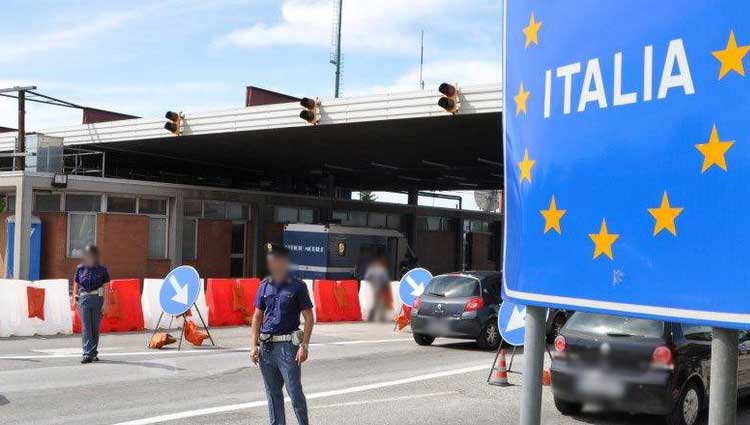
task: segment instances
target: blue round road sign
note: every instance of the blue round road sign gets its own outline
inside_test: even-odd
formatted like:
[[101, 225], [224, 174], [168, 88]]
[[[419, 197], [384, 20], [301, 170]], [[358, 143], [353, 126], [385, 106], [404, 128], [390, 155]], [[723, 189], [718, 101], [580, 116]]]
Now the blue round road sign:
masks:
[[432, 278], [432, 274], [428, 270], [421, 268], [416, 268], [407, 272], [401, 279], [399, 289], [399, 295], [404, 305], [412, 307], [414, 302], [414, 299], [422, 294]]
[[513, 346], [520, 346], [524, 345], [525, 333], [525, 326], [526, 306], [514, 303], [508, 301], [504, 301], [501, 306], [498, 316], [498, 325], [501, 336], [507, 343]]
[[179, 266], [171, 271], [164, 279], [160, 292], [160, 305], [165, 314], [176, 316], [184, 313], [191, 308], [196, 301], [200, 293], [200, 278], [198, 273], [192, 266]]

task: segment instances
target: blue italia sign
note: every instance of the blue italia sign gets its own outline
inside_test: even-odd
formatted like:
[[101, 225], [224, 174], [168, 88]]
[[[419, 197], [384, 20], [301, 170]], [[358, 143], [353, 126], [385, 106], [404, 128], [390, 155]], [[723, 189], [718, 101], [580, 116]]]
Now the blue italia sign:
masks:
[[746, 329], [750, 327], [750, 267], [746, 267], [750, 234], [750, 42], [750, 3], [733, 1], [630, 0], [626, 1], [577, 0], [573, 1], [526, 0], [505, 2], [504, 143], [507, 214], [503, 298], [529, 305], [548, 306]]

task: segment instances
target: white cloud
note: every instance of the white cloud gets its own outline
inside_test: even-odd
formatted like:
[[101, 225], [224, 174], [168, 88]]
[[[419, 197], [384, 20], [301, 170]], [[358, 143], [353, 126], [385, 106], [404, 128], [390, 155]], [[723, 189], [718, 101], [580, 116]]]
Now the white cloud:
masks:
[[[413, 54], [418, 51], [419, 45], [418, 35], [415, 29], [421, 20], [444, 13], [456, 3], [445, 0], [383, 0], [373, 1], [367, 0], [351, 0], [343, 3], [343, 43], [347, 50], [366, 50], [370, 52], [404, 54]], [[332, 35], [333, 9], [331, 0], [285, 0], [281, 8], [281, 21], [272, 25], [259, 23], [232, 31], [217, 40], [216, 45], [220, 47], [229, 45], [248, 48], [280, 46], [304, 46], [327, 47], [331, 45]]]
[[135, 15], [134, 11], [104, 14], [72, 24], [68, 24], [64, 27], [45, 32], [10, 35], [0, 37], [0, 61], [7, 62], [14, 61], [52, 50], [75, 45], [83, 40], [89, 40], [95, 37], [99, 37], [103, 34], [120, 26]]
[[[489, 84], [501, 82], [501, 65], [499, 57], [497, 61], [489, 60], [448, 60], [425, 63], [423, 75], [426, 88], [437, 88], [440, 83], [445, 82], [456, 83], [460, 85], [475, 84]], [[346, 95], [350, 96], [419, 90], [419, 67], [415, 67], [402, 75], [390, 84], [372, 86], [349, 90]]]

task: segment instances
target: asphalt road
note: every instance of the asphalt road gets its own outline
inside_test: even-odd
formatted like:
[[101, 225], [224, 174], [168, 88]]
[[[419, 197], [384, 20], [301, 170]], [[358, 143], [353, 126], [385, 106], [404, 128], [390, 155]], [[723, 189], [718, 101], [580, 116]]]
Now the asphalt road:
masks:
[[[144, 348], [147, 335], [140, 333], [102, 336], [100, 364], [79, 365], [79, 340], [74, 337], [0, 339], [0, 424], [262, 424], [268, 421], [260, 372], [249, 364], [247, 327], [213, 330], [218, 348], [185, 347], [179, 354], [174, 348], [153, 352]], [[316, 326], [310, 361], [304, 365], [304, 383], [313, 424], [514, 424], [518, 423], [520, 386], [501, 388], [488, 386], [485, 382], [494, 354], [476, 350], [471, 342], [439, 340], [431, 347], [418, 347], [407, 333], [394, 333], [387, 325], [339, 324]], [[663, 424], [660, 418], [588, 411], [575, 418], [560, 416], [553, 405], [549, 387], [544, 388], [542, 420], [543, 424], [645, 424]], [[750, 424], [750, 402], [742, 402], [738, 423]], [[523, 366], [523, 355], [517, 355], [514, 362], [514, 370]], [[520, 383], [520, 375], [511, 374], [511, 382]], [[296, 423], [288, 406], [288, 424]]]

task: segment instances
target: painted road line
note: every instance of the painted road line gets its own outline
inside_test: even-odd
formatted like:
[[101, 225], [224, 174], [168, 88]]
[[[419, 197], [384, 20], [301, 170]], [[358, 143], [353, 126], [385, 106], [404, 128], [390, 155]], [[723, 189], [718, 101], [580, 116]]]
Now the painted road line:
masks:
[[440, 392], [423, 394], [419, 394], [388, 398], [380, 399], [366, 400], [329, 404], [325, 405], [309, 406], [310, 410], [316, 409], [331, 408], [346, 407], [351, 406], [366, 405], [378, 403], [385, 403], [424, 398], [461, 394], [457, 391], [447, 391], [445, 392]]
[[[130, 352], [109, 352], [100, 349], [105, 357], [137, 356], [160, 355], [184, 355], [207, 354], [225, 353], [242, 352], [249, 352], [250, 348], [219, 348], [205, 347], [207, 348], [180, 351], [172, 350], [157, 350]], [[43, 359], [70, 358], [76, 358], [81, 356], [81, 348], [74, 349], [56, 349], [60, 352], [54, 354], [36, 355], [12, 355], [0, 356], [0, 360], [20, 360]], [[413, 338], [401, 338], [398, 339], [364, 340], [346, 341], [342, 341], [326, 343], [311, 343], [310, 347], [319, 347], [366, 344], [378, 344], [400, 342], [413, 341]], [[31, 350], [37, 352], [43, 352], [47, 350]]]
[[[306, 396], [307, 400], [312, 400], [316, 399], [363, 392], [378, 389], [452, 376], [482, 371], [486, 372], [488, 366], [484, 364], [464, 368], [419, 375], [401, 379], [381, 382], [346, 388], [309, 394]], [[187, 411], [119, 423], [115, 425], [148, 425], [183, 419], [249, 409], [268, 405], [266, 400], [246, 403], [235, 404]], [[289, 402], [288, 398], [284, 399]]]

